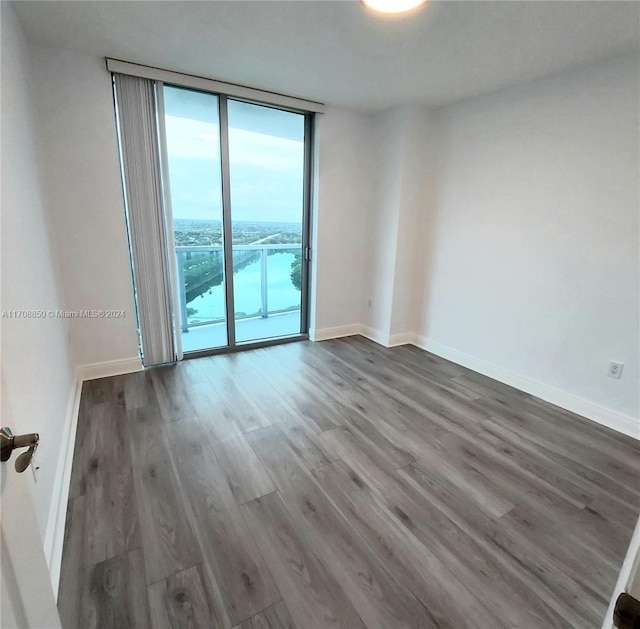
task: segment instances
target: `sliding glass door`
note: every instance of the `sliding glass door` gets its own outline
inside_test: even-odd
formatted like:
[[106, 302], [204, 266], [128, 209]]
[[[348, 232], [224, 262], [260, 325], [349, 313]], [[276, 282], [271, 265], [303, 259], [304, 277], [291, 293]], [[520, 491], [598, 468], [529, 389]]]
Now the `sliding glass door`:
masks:
[[174, 303], [176, 327], [179, 321], [183, 352], [224, 347], [228, 345], [225, 281], [221, 154], [220, 145], [219, 98], [215, 95], [180, 88], [165, 86], [163, 90], [168, 184], [173, 231], [175, 255], [174, 260], [178, 298]]
[[309, 173], [309, 120], [307, 115], [226, 98], [222, 96], [164, 85], [160, 96], [161, 134], [165, 167], [164, 180], [166, 209], [171, 217], [169, 231], [173, 231], [175, 299], [173, 305], [183, 353], [201, 352], [306, 334], [306, 292]]
[[230, 191], [234, 279], [235, 335], [237, 343], [291, 335], [300, 333], [301, 293], [301, 275], [304, 199], [304, 140], [305, 124], [304, 115], [233, 100], [228, 100]]

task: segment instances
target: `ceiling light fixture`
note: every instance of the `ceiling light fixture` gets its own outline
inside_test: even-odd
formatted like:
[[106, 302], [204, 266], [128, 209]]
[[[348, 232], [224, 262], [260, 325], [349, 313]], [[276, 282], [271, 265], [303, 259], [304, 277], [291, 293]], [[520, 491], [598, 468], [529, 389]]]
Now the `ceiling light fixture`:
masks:
[[419, 7], [427, 2], [429, 0], [361, 0], [362, 3], [368, 8], [374, 11], [387, 14], [396, 14], [408, 12]]

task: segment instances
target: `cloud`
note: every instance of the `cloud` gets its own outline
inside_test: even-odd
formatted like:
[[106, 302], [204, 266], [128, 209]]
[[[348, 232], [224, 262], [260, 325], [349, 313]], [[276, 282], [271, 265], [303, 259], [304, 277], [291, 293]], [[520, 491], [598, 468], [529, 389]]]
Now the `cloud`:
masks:
[[[304, 145], [302, 141], [231, 127], [229, 131], [232, 216], [236, 220], [283, 222], [301, 222], [303, 205]], [[172, 204], [174, 218], [221, 219], [221, 172], [218, 126], [210, 122], [166, 115], [166, 128]]]

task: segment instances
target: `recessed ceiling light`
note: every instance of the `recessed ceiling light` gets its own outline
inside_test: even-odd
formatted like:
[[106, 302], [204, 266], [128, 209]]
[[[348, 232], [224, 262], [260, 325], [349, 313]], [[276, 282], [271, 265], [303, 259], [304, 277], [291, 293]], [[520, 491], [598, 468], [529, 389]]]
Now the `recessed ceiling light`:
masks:
[[429, 0], [361, 0], [362, 3], [368, 8], [374, 11], [389, 14], [394, 14], [407, 12], [417, 8], [427, 2]]

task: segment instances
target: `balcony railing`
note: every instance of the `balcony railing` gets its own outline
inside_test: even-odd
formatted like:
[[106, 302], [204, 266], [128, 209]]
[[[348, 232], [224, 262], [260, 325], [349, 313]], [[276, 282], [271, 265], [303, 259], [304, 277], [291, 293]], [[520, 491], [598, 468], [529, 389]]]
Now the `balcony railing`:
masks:
[[[188, 304], [198, 297], [223, 284], [224, 278], [224, 254], [222, 245], [176, 246], [180, 318], [182, 331], [187, 332], [190, 327], [225, 322], [225, 316], [197, 317], [197, 321], [190, 321]], [[246, 245], [232, 245], [234, 274], [238, 273], [251, 264], [260, 262], [260, 308], [255, 312], [235, 312], [235, 320], [258, 317], [266, 318], [270, 315], [299, 309], [299, 305], [269, 309], [268, 272], [268, 256], [276, 251], [284, 253], [290, 252], [300, 256], [302, 252], [302, 245], [280, 244], [250, 244]], [[233, 290], [237, 298], [238, 290], [236, 285]], [[290, 279], [291, 270], [286, 271]]]

